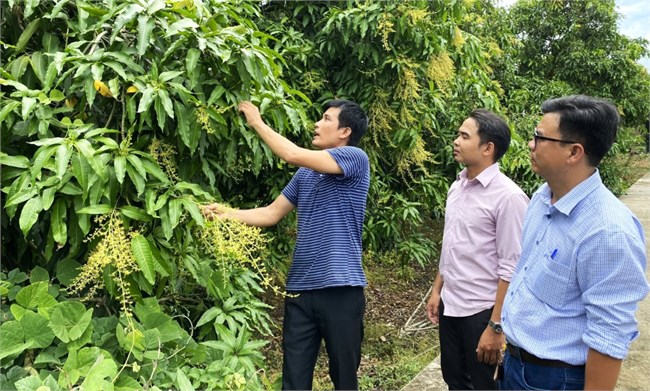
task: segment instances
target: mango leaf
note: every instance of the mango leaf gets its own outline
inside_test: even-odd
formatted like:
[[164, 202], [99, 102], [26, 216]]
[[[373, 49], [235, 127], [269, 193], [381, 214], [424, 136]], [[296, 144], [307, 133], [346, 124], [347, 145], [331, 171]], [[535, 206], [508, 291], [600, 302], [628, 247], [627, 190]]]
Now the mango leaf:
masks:
[[[25, 27], [20, 36], [16, 44], [15, 53], [19, 53], [23, 51], [31, 38], [38, 28], [40, 23], [40, 17], [32, 21]], [[26, 7], [24, 17], [27, 18], [32, 13], [31, 10]], [[15, 75], [17, 78], [23, 75]]]
[[140, 113], [147, 111], [151, 105], [152, 101], [153, 103], [154, 95], [155, 91], [153, 87], [149, 86], [147, 86], [143, 92], [139, 103], [137, 112]]
[[[57, 191], [57, 186], [52, 186], [54, 187], [49, 187], [43, 190], [41, 197], [42, 203], [42, 207], [45, 211], [49, 210], [54, 200], [55, 195]], [[54, 178], [56, 177], [51, 177]]]
[[204, 219], [203, 215], [200, 210], [199, 206], [194, 202], [185, 198], [181, 199], [181, 201], [183, 206], [185, 210], [189, 212], [192, 217], [199, 226], [202, 227], [204, 226]]
[[116, 156], [114, 160], [114, 165], [116, 177], [119, 183], [122, 184], [124, 180], [124, 178], [126, 174], [126, 158], [123, 156]]
[[51, 229], [54, 240], [61, 246], [65, 245], [67, 238], [67, 230], [66, 219], [67, 209], [66, 204], [64, 199], [58, 199], [54, 204], [52, 209], [50, 218], [51, 220]]
[[153, 255], [150, 249], [148, 240], [143, 235], [135, 235], [131, 241], [131, 248], [135, 258], [143, 274], [149, 283], [154, 284], [155, 282], [155, 271]]
[[19, 106], [20, 106], [20, 103], [16, 101], [11, 101], [9, 102], [4, 104], [4, 108], [3, 106], [1, 110], [0, 108], [0, 124], [4, 121], [11, 112]]
[[155, 177], [165, 184], [169, 183], [169, 180], [167, 176], [160, 168], [157, 164], [148, 159], [141, 159], [142, 163], [146, 171], [147, 172]]
[[181, 209], [182, 204], [180, 199], [173, 198], [169, 201], [168, 206], [168, 212], [172, 230], [178, 225], [180, 221], [180, 217], [182, 216], [182, 207]]
[[61, 144], [57, 147], [55, 160], [56, 162], [56, 169], [55, 171], [58, 178], [62, 179], [68, 168], [68, 164], [70, 160], [72, 154], [72, 150], [69, 145]]
[[137, 191], [137, 194], [140, 195], [144, 192], [145, 188], [145, 181], [144, 179], [138, 172], [134, 171], [133, 167], [131, 165], [127, 165], [126, 168], [127, 173], [129, 177], [135, 186]]
[[[89, 187], [89, 178], [92, 172], [92, 169], [87, 161], [83, 156], [79, 155], [74, 155], [72, 158], [72, 165], [73, 173], [79, 184], [83, 193], [86, 193]], [[84, 197], [84, 200], [87, 196], [87, 193]]]
[[56, 336], [62, 341], [66, 343], [80, 338], [89, 326], [92, 318], [93, 308], [86, 310], [85, 306], [79, 302], [69, 301], [57, 304], [53, 310], [49, 325]]
[[113, 208], [111, 205], [105, 204], [95, 204], [97, 205], [92, 205], [81, 209], [76, 211], [77, 213], [82, 214], [93, 214], [91, 215], [100, 214], [107, 214], [111, 212], [112, 212]]
[[19, 225], [22, 232], [24, 236], [26, 236], [38, 219], [40, 213], [43, 209], [41, 198], [37, 196], [27, 201], [23, 207], [19, 220]]
[[120, 212], [125, 216], [131, 219], [141, 221], [151, 221], [152, 217], [144, 210], [140, 208], [133, 206], [124, 206], [120, 208]]
[[155, 19], [151, 18], [146, 14], [142, 14], [138, 16], [137, 52], [139, 56], [143, 56], [145, 54], [148, 47], [152, 31], [155, 25]]

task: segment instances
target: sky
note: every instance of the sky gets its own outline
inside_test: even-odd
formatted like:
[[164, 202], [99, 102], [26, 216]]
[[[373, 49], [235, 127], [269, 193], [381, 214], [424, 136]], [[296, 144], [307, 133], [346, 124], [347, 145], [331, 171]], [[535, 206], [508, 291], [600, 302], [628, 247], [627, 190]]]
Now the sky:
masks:
[[[650, 5], [648, 0], [615, 0], [616, 6], [616, 10], [623, 16], [619, 21], [619, 32], [629, 37], [633, 38], [642, 37], [650, 41]], [[650, 57], [646, 57], [638, 61], [650, 71]], [[501, 5], [508, 6], [516, 2], [516, 0], [497, 0]]]

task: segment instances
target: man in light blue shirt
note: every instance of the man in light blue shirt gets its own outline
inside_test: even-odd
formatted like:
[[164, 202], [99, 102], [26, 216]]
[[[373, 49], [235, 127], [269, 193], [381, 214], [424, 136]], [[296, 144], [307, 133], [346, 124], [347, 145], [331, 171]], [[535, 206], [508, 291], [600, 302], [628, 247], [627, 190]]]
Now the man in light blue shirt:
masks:
[[508, 343], [503, 365], [502, 389], [614, 389], [622, 361], [627, 355], [630, 344], [639, 335], [635, 315], [639, 302], [647, 295], [649, 288], [645, 277], [646, 259], [643, 229], [636, 217], [603, 185], [597, 166], [614, 142], [619, 121], [617, 109], [607, 101], [585, 96], [571, 96], [545, 101], [542, 106], [543, 115], [529, 144], [532, 169], [547, 181], [532, 197], [523, 226], [522, 253], [504, 301], [502, 320]]

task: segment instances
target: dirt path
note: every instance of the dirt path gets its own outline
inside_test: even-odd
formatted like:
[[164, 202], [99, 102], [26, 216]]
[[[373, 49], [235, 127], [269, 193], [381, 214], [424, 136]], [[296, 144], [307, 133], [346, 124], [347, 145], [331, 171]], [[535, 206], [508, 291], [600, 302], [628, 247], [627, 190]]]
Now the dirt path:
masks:
[[[617, 390], [650, 390], [650, 296], [640, 303], [637, 318], [639, 324], [640, 336], [632, 345], [628, 357], [623, 363], [621, 373], [617, 385]], [[628, 191], [628, 193], [620, 198], [640, 220], [644, 228], [646, 236], [646, 254], [650, 254], [650, 174], [647, 174], [633, 185]], [[650, 268], [646, 268], [646, 275], [650, 281]]]

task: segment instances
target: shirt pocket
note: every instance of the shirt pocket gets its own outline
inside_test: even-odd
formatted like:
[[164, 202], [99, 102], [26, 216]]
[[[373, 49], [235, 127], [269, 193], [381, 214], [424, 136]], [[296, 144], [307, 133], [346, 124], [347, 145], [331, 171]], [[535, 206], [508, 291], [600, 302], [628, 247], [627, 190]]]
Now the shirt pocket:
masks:
[[553, 308], [561, 308], [568, 302], [568, 292], [570, 281], [571, 269], [560, 262], [563, 260], [553, 259], [548, 253], [537, 266], [537, 270], [534, 270], [531, 274], [532, 278], [531, 289], [532, 293], [541, 301]]

